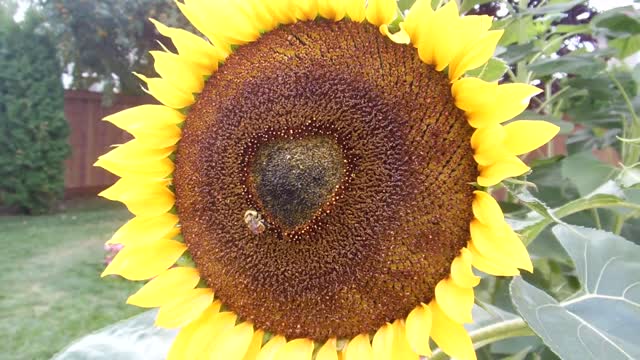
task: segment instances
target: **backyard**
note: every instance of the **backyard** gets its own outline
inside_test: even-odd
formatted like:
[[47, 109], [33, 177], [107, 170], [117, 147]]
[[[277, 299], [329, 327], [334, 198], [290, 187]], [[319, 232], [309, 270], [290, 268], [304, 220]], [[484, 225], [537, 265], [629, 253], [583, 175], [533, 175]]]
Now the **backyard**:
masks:
[[139, 313], [142, 309], [124, 304], [126, 298], [140, 286], [136, 283], [129, 282], [114, 276], [103, 280], [99, 275], [103, 268], [104, 253], [102, 249], [104, 243], [129, 215], [125, 209], [116, 203], [93, 199], [67, 203], [63, 210], [51, 215], [35, 216], [0, 216], [0, 242], [3, 246], [0, 259], [0, 336], [3, 340], [0, 344], [0, 351], [5, 359], [48, 359], [76, 338], [119, 320]]

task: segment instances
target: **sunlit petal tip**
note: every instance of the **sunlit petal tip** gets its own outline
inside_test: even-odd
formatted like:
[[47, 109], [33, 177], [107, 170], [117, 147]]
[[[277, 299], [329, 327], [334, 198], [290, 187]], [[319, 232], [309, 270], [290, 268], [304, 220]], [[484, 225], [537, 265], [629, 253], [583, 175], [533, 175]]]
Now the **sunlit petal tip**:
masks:
[[401, 23], [411, 39], [411, 43], [417, 45], [420, 41], [420, 36], [424, 27], [426, 27], [430, 19], [434, 12], [431, 6], [431, 0], [417, 0], [411, 7], [403, 23]]
[[484, 34], [476, 41], [467, 46], [452, 62], [449, 72], [449, 77], [451, 81], [454, 81], [461, 77], [465, 72], [479, 67], [488, 62], [493, 55], [497, 45], [504, 32], [502, 29], [489, 31]]
[[316, 356], [315, 360], [338, 360], [338, 352], [336, 346], [336, 338], [330, 338], [325, 342], [319, 350]]
[[379, 29], [382, 34], [386, 36], [395, 43], [400, 44], [408, 44], [410, 43], [410, 39], [408, 34], [401, 28], [398, 32], [394, 33], [393, 34], [389, 32], [389, 29], [387, 24], [382, 24], [384, 25], [380, 25]]
[[419, 356], [412, 348], [408, 340], [406, 332], [405, 322], [397, 318], [392, 325], [393, 327], [393, 340], [392, 355], [391, 359], [419, 360]]
[[489, 166], [483, 166], [480, 170], [480, 175], [477, 179], [477, 181], [480, 186], [487, 187], [493, 186], [508, 178], [522, 175], [530, 171], [529, 167], [516, 157], [512, 155], [512, 157], [501, 160]]
[[161, 307], [155, 321], [155, 325], [164, 328], [178, 328], [187, 325], [197, 318], [212, 304], [214, 295], [211, 289], [207, 288], [197, 288], [185, 292], [179, 297]]
[[373, 338], [372, 342], [373, 360], [386, 360], [393, 359], [393, 351], [394, 331], [393, 324], [387, 323], [378, 329]]
[[314, 344], [312, 340], [304, 338], [295, 339], [288, 342], [280, 347], [275, 355], [274, 359], [277, 360], [294, 360], [292, 359], [301, 360], [311, 360]]
[[420, 355], [429, 356], [431, 355], [431, 350], [429, 344], [429, 337], [432, 325], [432, 317], [430, 308], [424, 304], [420, 304], [409, 313], [406, 320], [406, 335], [409, 343], [414, 352]]
[[487, 258], [475, 248], [474, 242], [469, 242], [467, 245], [467, 249], [471, 252], [472, 256], [472, 265], [477, 269], [487, 274], [499, 276], [518, 276], [520, 273], [518, 269], [514, 266], [503, 262], [495, 261]]
[[547, 143], [559, 133], [560, 128], [556, 125], [549, 122], [538, 120], [520, 120], [511, 122], [504, 126], [506, 137], [504, 141], [505, 148], [514, 155], [521, 155], [534, 150]]
[[273, 360], [281, 348], [287, 343], [285, 338], [280, 335], [276, 335], [269, 340], [261, 349], [258, 355], [256, 360]]
[[449, 318], [445, 312], [440, 307], [434, 299], [429, 305], [432, 315], [432, 324], [431, 337], [441, 350], [452, 357], [462, 360], [477, 360], [472, 341], [464, 327], [459, 323]]
[[368, 22], [374, 25], [379, 26], [385, 24], [390, 24], [394, 20], [398, 13], [398, 9], [396, 0], [368, 0], [367, 4], [366, 13], [366, 18]]
[[157, 276], [172, 266], [182, 254], [187, 250], [184, 244], [174, 240], [163, 239], [141, 245], [124, 247], [111, 262], [105, 271], [106, 274], [117, 274], [129, 280], [147, 280]]
[[472, 202], [472, 210], [476, 219], [482, 223], [489, 226], [504, 224], [504, 215], [497, 201], [488, 192], [477, 190], [474, 193], [474, 199]]
[[254, 327], [252, 323], [248, 322], [243, 322], [220, 334], [219, 336], [208, 349], [210, 359], [243, 360], [248, 351], [253, 350], [249, 348], [253, 345], [254, 339]]
[[198, 284], [200, 277], [197, 269], [186, 267], [174, 267], [162, 273], [150, 281], [134, 294], [127, 299], [127, 303], [133, 305], [146, 308], [159, 307], [168, 303], [180, 297], [186, 292], [190, 291]]
[[346, 14], [352, 21], [357, 22], [361, 22], [365, 20], [366, 16], [366, 0], [346, 0]]
[[441, 309], [446, 313], [448, 317], [459, 323], [468, 323], [472, 322], [471, 313], [474, 301], [474, 295], [473, 288], [462, 287], [457, 284], [450, 278], [440, 281], [436, 286], [435, 293], [437, 302]]
[[[475, 249], [487, 259], [491, 260], [497, 264], [505, 264], [514, 269], [517, 268], [533, 271], [530, 257], [527, 250], [519, 236], [514, 232], [506, 222], [489, 226], [481, 223], [477, 220], [473, 220], [470, 225], [471, 243]], [[475, 261], [475, 255], [473, 261]]]
[[476, 276], [473, 272], [472, 267], [472, 255], [470, 251], [466, 248], [462, 248], [460, 254], [452, 261], [451, 268], [451, 278], [456, 285], [467, 288], [473, 287], [477, 286], [480, 282], [480, 277]]
[[360, 334], [350, 340], [346, 347], [343, 351], [345, 355], [345, 360], [373, 360], [373, 352], [368, 334]]

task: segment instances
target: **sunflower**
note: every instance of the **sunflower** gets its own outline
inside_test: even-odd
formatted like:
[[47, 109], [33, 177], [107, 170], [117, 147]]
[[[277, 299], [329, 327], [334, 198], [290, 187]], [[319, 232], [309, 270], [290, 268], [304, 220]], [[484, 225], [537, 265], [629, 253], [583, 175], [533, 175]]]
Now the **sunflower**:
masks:
[[507, 178], [527, 173], [530, 169], [518, 157], [548, 142], [559, 130], [545, 121], [520, 120], [502, 124], [520, 114], [540, 89], [526, 84], [499, 84], [464, 75], [469, 70], [483, 66], [491, 58], [503, 30], [490, 30], [492, 19], [486, 16], [460, 16], [454, 0], [434, 11], [427, 0], [418, 0], [403, 17], [394, 0], [185, 0], [176, 6], [206, 38], [153, 21], [160, 33], [170, 39], [178, 52], [151, 51], [159, 78], [136, 74], [161, 105], [141, 105], [104, 118], [135, 137], [99, 158], [97, 164], [122, 178], [100, 195], [124, 203], [135, 216], [115, 233], [110, 242], [125, 245], [102, 275], [117, 274], [131, 280], [151, 280], [127, 301], [141, 307], [158, 307], [157, 326], [181, 329], [169, 353], [168, 359], [417, 359], [431, 354], [429, 338], [447, 354], [460, 359], [475, 359], [474, 347], [462, 324], [471, 323], [474, 289], [480, 280], [471, 267], [490, 275], [511, 276], [533, 269], [526, 248], [507, 223], [499, 206], [486, 189]]

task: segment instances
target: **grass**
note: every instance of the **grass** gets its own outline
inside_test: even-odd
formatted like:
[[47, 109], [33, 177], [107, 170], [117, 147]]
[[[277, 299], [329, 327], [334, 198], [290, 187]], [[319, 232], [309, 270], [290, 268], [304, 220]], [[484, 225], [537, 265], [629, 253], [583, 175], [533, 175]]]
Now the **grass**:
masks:
[[139, 313], [140, 309], [125, 304], [126, 297], [142, 285], [114, 277], [100, 279], [104, 256], [103, 244], [117, 228], [130, 217], [125, 208], [99, 199], [72, 203], [64, 210], [52, 215], [31, 217], [23, 216], [0, 216], [0, 339], [0, 353], [3, 359], [11, 360], [24, 359], [48, 359], [76, 338], [119, 320]]

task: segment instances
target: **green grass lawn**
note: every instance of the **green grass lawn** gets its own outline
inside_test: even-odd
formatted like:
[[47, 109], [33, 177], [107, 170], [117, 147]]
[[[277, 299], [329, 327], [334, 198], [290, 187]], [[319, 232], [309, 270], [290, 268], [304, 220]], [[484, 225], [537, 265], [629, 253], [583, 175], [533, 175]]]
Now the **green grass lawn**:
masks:
[[0, 339], [0, 359], [48, 359], [76, 338], [119, 320], [138, 313], [142, 310], [125, 304], [126, 297], [142, 285], [114, 277], [101, 279], [99, 275], [104, 267], [103, 263], [104, 255], [103, 245], [113, 232], [130, 217], [129, 213], [120, 205], [100, 200], [71, 202], [66, 209], [55, 214], [42, 216], [0, 216]]

